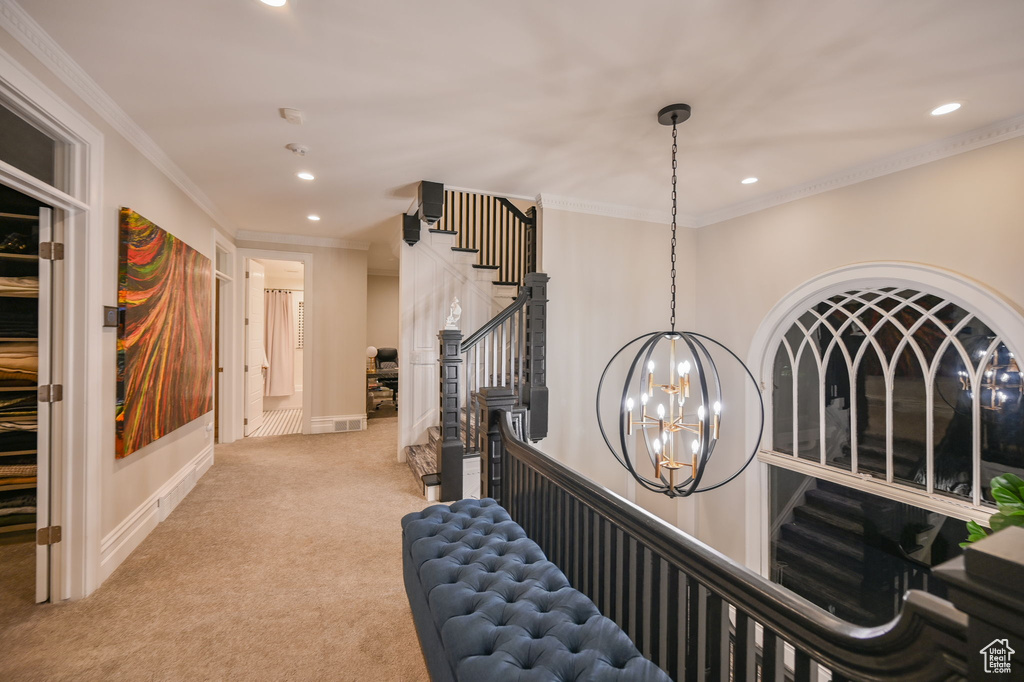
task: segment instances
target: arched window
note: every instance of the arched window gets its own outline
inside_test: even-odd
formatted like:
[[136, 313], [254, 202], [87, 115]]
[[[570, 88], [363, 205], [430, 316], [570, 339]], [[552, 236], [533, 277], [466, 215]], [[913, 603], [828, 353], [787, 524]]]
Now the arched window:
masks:
[[1024, 374], [1017, 355], [981, 313], [923, 287], [857, 286], [824, 296], [788, 318], [794, 321], [779, 330], [765, 375], [770, 376], [771, 434], [767, 442], [771, 464], [786, 466], [787, 459], [806, 472], [811, 465], [834, 480], [859, 481], [874, 480], [948, 502], [977, 507], [991, 503], [988, 488], [991, 477], [1008, 471], [1024, 476]]

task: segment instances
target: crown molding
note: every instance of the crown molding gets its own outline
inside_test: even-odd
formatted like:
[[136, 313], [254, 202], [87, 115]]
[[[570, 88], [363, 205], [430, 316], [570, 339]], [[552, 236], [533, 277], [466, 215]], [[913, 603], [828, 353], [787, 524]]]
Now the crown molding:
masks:
[[854, 167], [802, 184], [793, 186], [765, 196], [698, 215], [695, 227], [704, 227], [803, 198], [873, 179], [1024, 135], [1024, 114], [927, 144], [887, 157]]
[[370, 247], [369, 242], [337, 238], [319, 237], [295, 234], [276, 233], [247, 230], [239, 230], [236, 235], [236, 240], [241, 241], [323, 247], [330, 248], [337, 248], [368, 251]]
[[[655, 223], [664, 225], [671, 223], [671, 214], [666, 211], [600, 202], [543, 193], [537, 197], [537, 206], [542, 209], [550, 209]], [[680, 214], [677, 218], [677, 224], [686, 227], [695, 227], [695, 222], [693, 217]]]
[[237, 226], [221, 212], [210, 199], [128, 115], [42, 28], [30, 15], [13, 0], [0, 0], [0, 26], [20, 43], [115, 130], [121, 135], [217, 223], [232, 235], [238, 231]]
[[457, 191], [465, 193], [503, 198], [514, 200], [518, 200], [536, 203], [538, 196], [533, 196], [520, 195], [509, 193], [495, 192], [487, 190], [483, 190], [463, 187], [444, 185], [445, 190]]

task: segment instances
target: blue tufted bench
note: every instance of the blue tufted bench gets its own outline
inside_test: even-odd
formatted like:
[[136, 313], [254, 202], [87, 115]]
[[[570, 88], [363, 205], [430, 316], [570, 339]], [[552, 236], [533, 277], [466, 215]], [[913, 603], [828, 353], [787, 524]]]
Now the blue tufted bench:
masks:
[[469, 500], [449, 505], [436, 505], [402, 518], [404, 578], [420, 642], [432, 680], [469, 682], [603, 680], [669, 681], [669, 676], [639, 653], [629, 638], [615, 623], [601, 615], [590, 599], [570, 586], [565, 576], [493, 499]]

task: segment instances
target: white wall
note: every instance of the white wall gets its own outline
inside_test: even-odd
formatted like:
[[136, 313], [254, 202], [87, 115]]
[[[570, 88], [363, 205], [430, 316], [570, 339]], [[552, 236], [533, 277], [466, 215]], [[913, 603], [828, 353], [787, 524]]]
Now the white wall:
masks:
[[[1024, 272], [1021, 267], [1024, 239], [1024, 137], [1015, 139], [700, 229], [696, 232], [698, 297], [696, 327], [721, 340], [745, 358], [762, 350], [750, 348], [753, 335], [770, 309], [790, 291], [818, 274], [848, 264], [870, 261], [910, 261], [947, 269], [991, 288], [1011, 302], [1018, 311], [1024, 311]], [[746, 536], [741, 519], [749, 502], [743, 484], [737, 482], [701, 497], [699, 537], [734, 558], [743, 561]], [[734, 463], [743, 453], [735, 442], [721, 451]], [[756, 465], [746, 475], [758, 475]]]
[[[669, 225], [546, 209], [540, 210], [541, 244], [539, 270], [549, 274], [548, 337], [549, 436], [540, 444], [541, 449], [599, 483], [641, 504], [674, 524], [679, 520], [680, 503], [641, 489], [635, 493], [629, 477], [607, 448], [598, 429], [595, 406], [598, 381], [607, 363], [622, 345], [645, 332], [669, 330]], [[682, 228], [678, 232], [677, 297], [677, 329], [686, 330], [692, 326], [694, 305], [694, 231]]]
[[399, 279], [397, 273], [393, 276], [377, 275], [367, 275], [367, 307], [366, 346], [398, 348], [399, 338]]
[[[156, 499], [202, 458], [212, 459], [212, 411], [153, 443], [118, 461], [114, 455], [116, 368], [116, 329], [102, 329], [100, 315], [90, 313], [85, 320], [83, 337], [97, 340], [99, 363], [93, 362], [86, 344], [72, 349], [74, 365], [83, 367], [85, 385], [96, 388], [97, 401], [91, 401], [86, 411], [95, 417], [87, 427], [99, 437], [69, 441], [67, 453], [68, 470], [84, 470], [90, 494], [99, 498], [96, 520], [87, 519], [87, 537], [68, 539], [87, 548], [82, 560], [88, 567], [83, 579], [72, 577], [64, 594], [78, 596], [98, 586], [157, 523]], [[93, 186], [102, 185], [102, 206], [90, 219], [88, 241], [101, 257], [90, 260], [82, 281], [71, 282], [71, 289], [86, 297], [93, 313], [102, 305], [117, 306], [118, 238], [118, 209], [128, 206], [212, 259], [215, 233], [220, 226], [119, 133], [32, 56], [9, 34], [0, 30], [0, 49], [52, 94], [103, 134], [102, 145], [91, 150], [94, 158], [102, 156], [102, 175], [88, 179]], [[68, 262], [81, 261], [83, 253], [68, 253]], [[81, 500], [64, 500], [67, 505], [81, 505]], [[83, 393], [66, 392], [71, 399]]]

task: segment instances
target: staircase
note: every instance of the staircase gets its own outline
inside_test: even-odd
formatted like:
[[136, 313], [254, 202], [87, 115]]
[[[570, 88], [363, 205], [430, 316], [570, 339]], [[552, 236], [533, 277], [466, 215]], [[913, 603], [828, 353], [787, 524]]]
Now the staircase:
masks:
[[880, 549], [882, 533], [873, 520], [891, 515], [897, 503], [818, 479], [817, 487], [805, 491], [803, 504], [794, 508], [792, 521], [783, 525], [773, 545], [777, 582], [842, 618], [863, 625], [878, 625], [891, 619], [892, 586], [885, 584], [883, 577], [891, 573], [884, 568], [893, 559]]
[[[507, 199], [447, 189], [443, 196], [443, 212], [421, 241], [417, 228], [409, 226], [402, 235], [426, 270], [445, 273], [443, 278], [433, 280], [447, 299], [458, 296], [463, 312], [459, 327], [477, 331], [464, 336], [460, 330], [442, 330], [438, 371], [441, 387], [441, 413], [420, 411], [409, 440], [402, 453], [428, 501], [441, 499], [442, 489], [447, 488], [445, 500], [480, 496], [480, 437], [478, 395], [485, 389], [499, 387], [510, 391], [514, 398], [513, 410], [521, 413], [531, 405], [544, 413], [537, 420], [538, 431], [546, 431], [546, 391], [543, 367], [546, 276], [535, 272], [536, 216], [532, 206], [522, 210]], [[443, 324], [444, 315], [424, 314]], [[422, 357], [425, 344], [420, 343], [414, 350]], [[442, 470], [448, 471], [447, 483], [442, 486]], [[426, 340], [426, 328], [415, 337]], [[454, 479], [456, 469], [462, 471], [461, 480]], [[419, 286], [418, 270], [413, 272]]]

